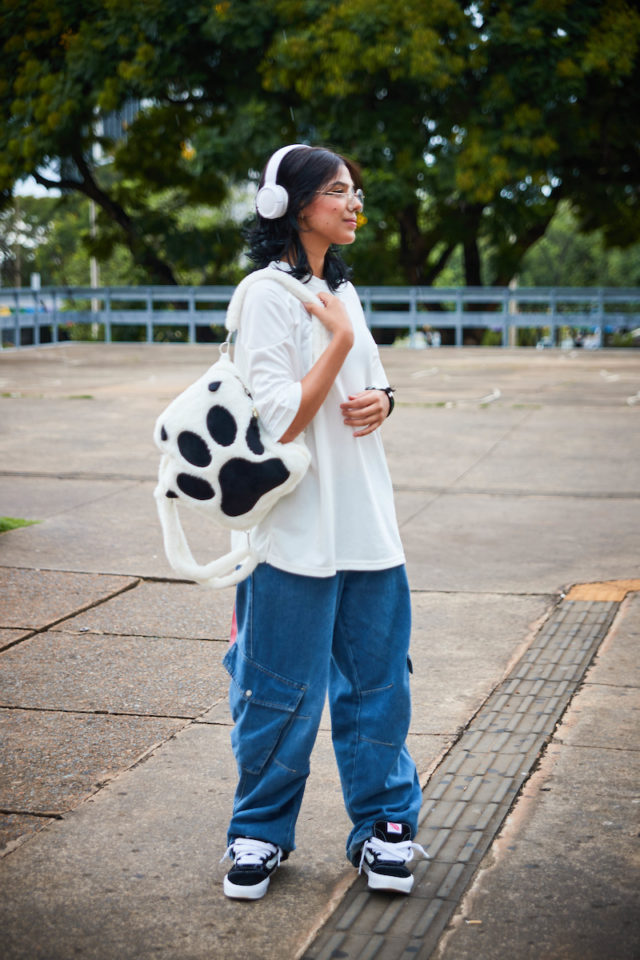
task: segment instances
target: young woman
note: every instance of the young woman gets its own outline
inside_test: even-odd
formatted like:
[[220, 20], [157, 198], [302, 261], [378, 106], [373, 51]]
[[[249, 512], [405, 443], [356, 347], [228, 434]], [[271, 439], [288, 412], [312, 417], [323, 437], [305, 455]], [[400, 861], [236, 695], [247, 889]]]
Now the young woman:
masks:
[[[325, 698], [329, 694], [333, 741], [346, 808], [354, 826], [345, 844], [350, 861], [368, 874], [369, 888], [409, 893], [413, 879], [405, 864], [412, 858], [421, 794], [416, 770], [405, 744], [410, 718], [409, 670], [410, 599], [391, 486], [379, 429], [393, 408], [393, 396], [347, 270], [334, 247], [353, 243], [364, 200], [358, 169], [349, 161], [325, 149], [295, 145], [278, 150], [267, 164], [257, 202], [258, 218], [251, 237], [250, 257], [258, 267], [289, 271], [321, 301], [303, 305], [277, 281], [263, 280], [247, 292], [233, 358], [246, 378], [265, 429], [286, 444], [303, 436], [312, 456], [310, 469], [296, 489], [280, 500], [250, 538], [263, 559], [250, 578], [238, 585], [236, 597], [237, 638], [224, 660], [231, 677], [232, 743], [239, 773], [226, 855], [234, 862], [223, 883], [227, 897], [256, 900], [265, 894], [273, 871], [295, 846], [294, 833]], [[315, 362], [312, 351], [312, 315], [321, 322], [331, 338]]]

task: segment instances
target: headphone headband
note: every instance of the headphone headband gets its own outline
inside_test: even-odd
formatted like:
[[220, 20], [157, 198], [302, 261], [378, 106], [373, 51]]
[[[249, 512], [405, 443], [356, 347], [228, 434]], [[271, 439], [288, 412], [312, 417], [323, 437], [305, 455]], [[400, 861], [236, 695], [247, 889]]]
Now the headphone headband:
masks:
[[277, 174], [281, 161], [290, 151], [300, 148], [311, 149], [307, 144], [291, 144], [277, 150], [270, 158], [266, 168], [264, 182], [256, 197], [256, 209], [259, 215], [267, 219], [277, 219], [283, 216], [288, 206], [288, 194], [285, 188], [277, 183]]

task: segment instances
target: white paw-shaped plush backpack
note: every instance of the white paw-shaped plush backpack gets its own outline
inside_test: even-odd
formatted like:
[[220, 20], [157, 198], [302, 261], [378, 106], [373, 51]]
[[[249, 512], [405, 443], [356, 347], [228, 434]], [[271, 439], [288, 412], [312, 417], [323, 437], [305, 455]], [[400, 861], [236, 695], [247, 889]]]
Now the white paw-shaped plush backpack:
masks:
[[[170, 404], [155, 422], [154, 440], [162, 453], [157, 487], [154, 492], [163, 533], [165, 551], [172, 568], [181, 575], [212, 587], [222, 587], [236, 583], [251, 573], [259, 559], [251, 548], [248, 536], [244, 545], [205, 565], [198, 564], [192, 556], [180, 520], [178, 505], [183, 503], [226, 528], [246, 531], [262, 520], [277, 501], [295, 488], [305, 474], [310, 462], [310, 453], [301, 439], [283, 445], [269, 435], [261, 422], [248, 389], [228, 354], [228, 342], [221, 346], [219, 360]], [[266, 268], [247, 276], [235, 290], [227, 311], [226, 325], [231, 335], [238, 325], [247, 288], [267, 277], [278, 281], [305, 303], [317, 299], [304, 285], [283, 271]], [[313, 318], [314, 361], [327, 343], [328, 335], [320, 322]]]

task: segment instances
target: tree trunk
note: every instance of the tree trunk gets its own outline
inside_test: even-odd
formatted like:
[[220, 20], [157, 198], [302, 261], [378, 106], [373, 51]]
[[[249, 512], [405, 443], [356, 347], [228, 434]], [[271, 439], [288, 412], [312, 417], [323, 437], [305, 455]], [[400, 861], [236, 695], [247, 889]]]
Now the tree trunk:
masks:
[[474, 286], [478, 287], [482, 286], [481, 266], [479, 249], [475, 232], [474, 235], [465, 241], [463, 245], [464, 259], [465, 282], [467, 286]]
[[413, 205], [404, 208], [398, 215], [398, 221], [400, 237], [400, 262], [408, 284], [419, 285], [425, 282], [423, 269], [428, 250], [425, 254], [425, 239], [420, 231], [417, 220], [417, 208]]
[[446, 265], [450, 257], [456, 248], [456, 244], [452, 243], [447, 246], [440, 255], [434, 264], [430, 266], [426, 272], [425, 279], [425, 283], [430, 286], [433, 285], [433, 282], [442, 271]]
[[36, 172], [34, 176], [37, 182], [48, 188], [72, 190], [82, 193], [103, 209], [112, 220], [120, 226], [124, 234], [123, 241], [131, 253], [135, 263], [143, 267], [152, 283], [177, 285], [177, 281], [170, 265], [158, 256], [155, 252], [139, 234], [132, 219], [117, 201], [113, 200], [97, 183], [89, 166], [81, 154], [72, 157], [83, 180], [61, 179], [57, 182], [49, 180]]
[[498, 260], [496, 274], [492, 281], [494, 286], [507, 286], [517, 272], [526, 253], [537, 241], [543, 237], [557, 208], [555, 206], [553, 211], [547, 216], [539, 221], [523, 234], [519, 236], [517, 241], [509, 251], [510, 257], [503, 257]]

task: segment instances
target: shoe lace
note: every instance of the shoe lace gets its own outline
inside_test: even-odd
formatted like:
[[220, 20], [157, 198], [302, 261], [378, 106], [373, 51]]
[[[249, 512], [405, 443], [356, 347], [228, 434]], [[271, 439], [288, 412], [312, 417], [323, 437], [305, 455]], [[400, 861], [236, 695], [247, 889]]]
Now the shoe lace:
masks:
[[363, 845], [361, 852], [358, 874], [362, 873], [362, 866], [366, 852], [369, 849], [376, 858], [393, 862], [404, 863], [411, 861], [414, 856], [414, 850], [420, 853], [426, 859], [430, 859], [429, 855], [419, 843], [410, 840], [398, 842], [393, 842], [383, 841], [375, 837], [370, 837]]
[[250, 838], [238, 838], [230, 844], [220, 862], [228, 858], [234, 860], [235, 864], [244, 866], [261, 865], [276, 853], [279, 865], [283, 851], [278, 845]]

